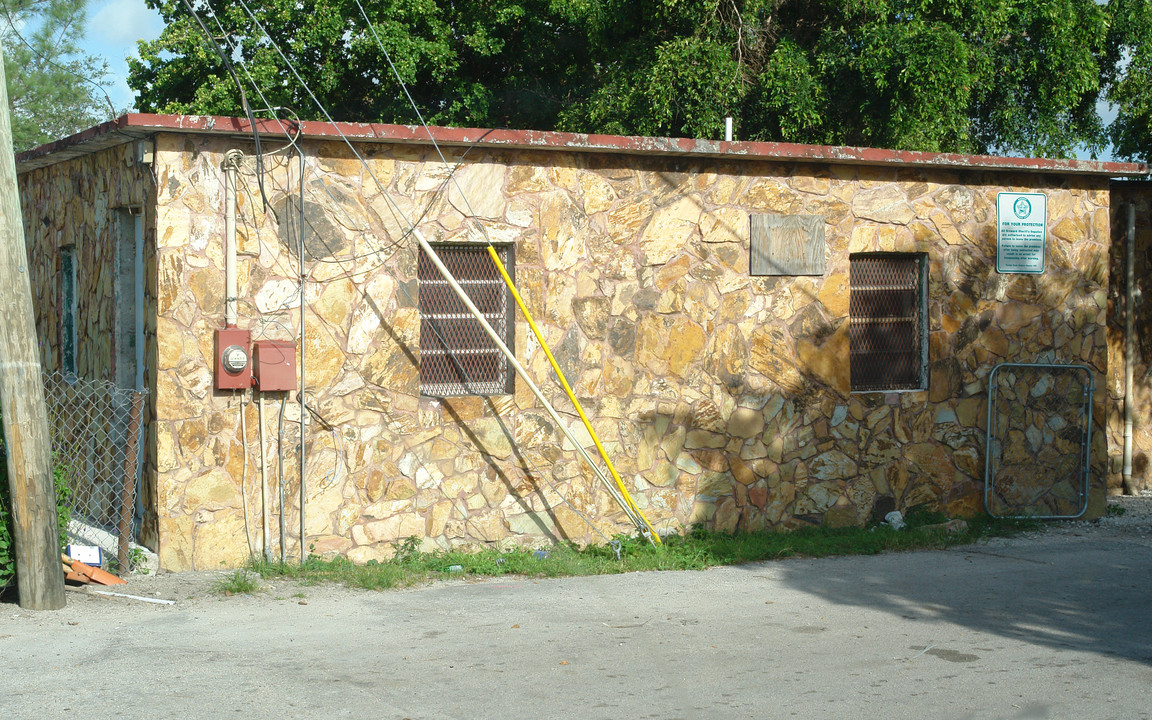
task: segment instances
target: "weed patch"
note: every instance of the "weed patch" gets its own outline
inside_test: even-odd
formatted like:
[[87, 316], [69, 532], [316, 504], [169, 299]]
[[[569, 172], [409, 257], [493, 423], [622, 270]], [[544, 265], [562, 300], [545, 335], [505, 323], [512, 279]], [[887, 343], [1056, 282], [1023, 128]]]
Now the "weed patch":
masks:
[[239, 569], [214, 584], [214, 591], [227, 596], [239, 594], [250, 594], [260, 589], [259, 576], [251, 573], [245, 569]]
[[907, 528], [898, 532], [883, 524], [864, 528], [806, 528], [790, 532], [720, 533], [694, 528], [685, 534], [667, 537], [661, 546], [653, 546], [641, 538], [618, 536], [609, 544], [581, 546], [564, 542], [545, 551], [522, 549], [503, 551], [493, 549], [476, 552], [420, 552], [418, 538], [408, 538], [398, 545], [392, 559], [357, 565], [342, 557], [327, 559], [312, 554], [303, 564], [284, 564], [255, 559], [249, 567], [264, 577], [282, 577], [310, 584], [334, 581], [353, 588], [382, 589], [413, 586], [441, 578], [519, 576], [539, 578], [606, 574], [659, 570], [692, 570], [793, 557], [820, 557], [943, 548], [970, 543], [983, 538], [1012, 535], [1042, 529], [1040, 521], [973, 518], [959, 532], [941, 532], [940, 525], [946, 519], [938, 514], [909, 512]]

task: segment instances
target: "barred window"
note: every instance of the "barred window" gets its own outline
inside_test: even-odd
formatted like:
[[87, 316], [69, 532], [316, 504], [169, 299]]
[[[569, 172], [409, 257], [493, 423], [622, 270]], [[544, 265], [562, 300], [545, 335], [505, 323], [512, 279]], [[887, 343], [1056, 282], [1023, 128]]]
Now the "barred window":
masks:
[[926, 264], [924, 254], [869, 253], [850, 255], [850, 358], [851, 390], [856, 391], [924, 390], [927, 386], [927, 345]]
[[[494, 395], [514, 392], [512, 369], [503, 354], [464, 305], [426, 254], [421, 250], [418, 265], [420, 328], [420, 393], [427, 396]], [[434, 250], [471, 300], [509, 348], [513, 347], [513, 322], [511, 294], [488, 253], [486, 245], [437, 244]], [[496, 245], [497, 253], [510, 276], [514, 278], [514, 248], [510, 245]]]

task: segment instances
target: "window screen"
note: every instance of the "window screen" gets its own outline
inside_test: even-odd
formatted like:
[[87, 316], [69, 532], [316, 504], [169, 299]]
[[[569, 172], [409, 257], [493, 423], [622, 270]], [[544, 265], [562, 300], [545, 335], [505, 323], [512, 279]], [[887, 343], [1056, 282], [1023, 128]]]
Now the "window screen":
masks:
[[[505, 357], [464, 305], [426, 254], [421, 251], [418, 265], [420, 324], [420, 392], [430, 396], [488, 395], [509, 393], [513, 391], [511, 369]], [[509, 348], [513, 345], [510, 293], [488, 253], [486, 245], [436, 245], [435, 251], [471, 300]], [[505, 245], [495, 247], [502, 263], [513, 278], [513, 247]]]
[[926, 388], [925, 292], [925, 268], [923, 255], [899, 254], [855, 254], [850, 256], [850, 355], [851, 385], [852, 391], [877, 391]]
[[60, 327], [61, 341], [61, 370], [66, 374], [76, 375], [76, 359], [77, 329], [76, 324], [77, 306], [76, 283], [77, 273], [73, 246], [61, 247], [61, 323]]

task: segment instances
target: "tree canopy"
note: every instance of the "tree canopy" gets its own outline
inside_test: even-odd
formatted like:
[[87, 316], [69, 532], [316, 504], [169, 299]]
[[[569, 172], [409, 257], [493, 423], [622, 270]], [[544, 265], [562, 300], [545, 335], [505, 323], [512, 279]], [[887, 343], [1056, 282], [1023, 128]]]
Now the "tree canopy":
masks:
[[[957, 0], [381, 0], [364, 4], [370, 27], [354, 0], [195, 0], [194, 7], [235, 66], [254, 107], [289, 106], [303, 118], [319, 117], [305, 85], [338, 120], [411, 123], [417, 120], [375, 39], [385, 47], [427, 120], [435, 124], [719, 138], [727, 115], [735, 117], [739, 138], [940, 151], [1066, 156], [1080, 148], [1098, 152], [1111, 139], [1125, 156], [1145, 158], [1152, 149], [1152, 0]], [[129, 83], [138, 93], [138, 108], [147, 112], [238, 114], [241, 110], [237, 87], [182, 0], [149, 0], [168, 24], [160, 39], [140, 44], [140, 60], [131, 61]], [[1103, 92], [1121, 108], [1121, 118], [1106, 129], [1095, 108]]]
[[96, 123], [109, 119], [114, 114], [101, 87], [107, 76], [106, 62], [82, 52], [79, 47], [84, 28], [86, 0], [0, 0], [0, 46], [3, 50], [14, 146], [17, 151], [28, 149], [84, 129]]

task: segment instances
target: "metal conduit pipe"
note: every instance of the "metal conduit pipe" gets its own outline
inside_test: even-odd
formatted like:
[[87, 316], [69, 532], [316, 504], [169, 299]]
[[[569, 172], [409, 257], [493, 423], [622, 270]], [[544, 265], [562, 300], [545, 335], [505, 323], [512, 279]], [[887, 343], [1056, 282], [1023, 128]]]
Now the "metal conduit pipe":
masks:
[[284, 420], [287, 397], [287, 393], [283, 393], [281, 397], [278, 430], [278, 489], [279, 509], [280, 559], [281, 565], [286, 563], [285, 501], [284, 486]]
[[413, 235], [422, 249], [456, 295], [505, 357], [521, 379], [525, 382], [557, 426], [600, 480], [612, 497], [642, 534], [647, 535], [647, 527], [643, 520], [636, 516], [624, 499], [592, 459], [584, 447], [571, 433], [552, 405], [544, 396], [539, 388], [503, 341], [464, 291], [419, 230], [413, 227]]
[[250, 557], [256, 555], [250, 529], [250, 516], [248, 504], [247, 486], [248, 449], [245, 412], [244, 394], [246, 390], [239, 395], [240, 401], [240, 423], [241, 445], [243, 456], [241, 485], [242, 505], [245, 534]]
[[239, 164], [243, 154], [238, 150], [234, 149], [226, 151], [224, 160], [226, 197], [225, 235], [225, 327], [236, 328], [238, 314], [237, 309], [238, 298], [236, 262], [236, 220], [237, 198], [237, 179]]
[[299, 248], [298, 255], [300, 266], [300, 307], [299, 330], [299, 366], [300, 382], [298, 399], [300, 408], [299, 463], [299, 526], [300, 560], [302, 566], [306, 562], [305, 509], [306, 488], [305, 483], [306, 457], [305, 428], [307, 413], [305, 390], [305, 372], [306, 368], [305, 355], [305, 289], [306, 275], [304, 263], [305, 254], [304, 239], [305, 221], [303, 195], [305, 164], [303, 152], [297, 147], [299, 162], [301, 195], [298, 238]]
[[272, 562], [271, 550], [268, 543], [269, 531], [267, 474], [266, 469], [267, 461], [265, 443], [264, 414], [264, 406], [262, 393], [254, 398], [258, 405], [259, 440], [260, 448], [261, 474], [262, 536], [262, 547], [265, 561]]
[[1133, 413], [1133, 380], [1135, 345], [1134, 339], [1135, 289], [1135, 204], [1130, 203], [1128, 207], [1127, 222], [1125, 305], [1125, 360], [1123, 459], [1122, 475], [1124, 492], [1128, 494], [1136, 494], [1132, 479]]

